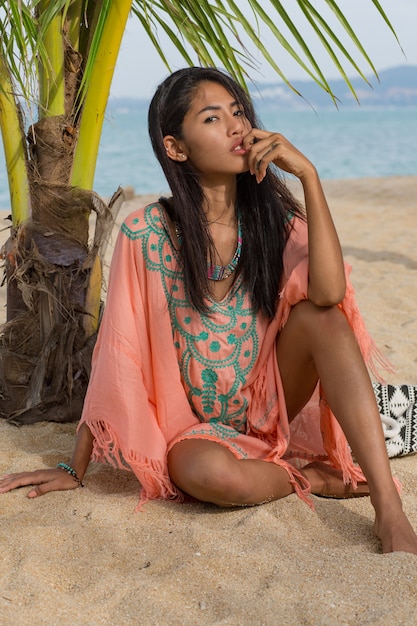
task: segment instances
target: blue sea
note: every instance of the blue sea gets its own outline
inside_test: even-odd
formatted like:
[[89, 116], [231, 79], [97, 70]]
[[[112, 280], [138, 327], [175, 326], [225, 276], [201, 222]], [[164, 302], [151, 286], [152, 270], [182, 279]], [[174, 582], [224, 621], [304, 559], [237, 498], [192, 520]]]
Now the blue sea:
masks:
[[[274, 111], [270, 107], [264, 110], [258, 107], [264, 127], [270, 130], [281, 132], [314, 163], [323, 179], [338, 179], [403, 175], [417, 175], [417, 108], [373, 109], [359, 108], [344, 110], [309, 111]], [[168, 192], [162, 172], [153, 155], [148, 138], [145, 106], [122, 106], [112, 103], [106, 115], [95, 178], [94, 190], [104, 197], [109, 197], [119, 186], [132, 186], [137, 194]], [[8, 189], [3, 153], [0, 148], [0, 209], [9, 209]]]

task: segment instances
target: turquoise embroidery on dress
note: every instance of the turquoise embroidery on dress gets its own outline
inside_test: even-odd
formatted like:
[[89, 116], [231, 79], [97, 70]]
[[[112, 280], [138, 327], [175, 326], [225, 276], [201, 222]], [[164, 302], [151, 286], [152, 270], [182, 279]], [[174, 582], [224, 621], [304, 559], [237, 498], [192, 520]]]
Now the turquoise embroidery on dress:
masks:
[[246, 412], [248, 402], [241, 390], [258, 357], [259, 348], [256, 316], [251, 308], [246, 289], [238, 279], [223, 301], [208, 300], [210, 315], [202, 315], [191, 307], [186, 297], [178, 252], [171, 242], [164, 216], [158, 203], [145, 208], [142, 218], [126, 219], [121, 228], [124, 235], [140, 244], [148, 271], [159, 273], [171, 320], [174, 346], [176, 350], [183, 383], [191, 406], [201, 422], [210, 423], [220, 438], [222, 424], [227, 428], [227, 438], [231, 436], [230, 428], [241, 433], [246, 432]]
[[206, 369], [201, 372], [201, 377], [203, 381], [202, 400], [203, 405], [205, 414], [210, 415], [213, 411], [213, 405], [215, 401], [216, 397], [216, 383], [218, 379], [216, 372], [211, 369]]

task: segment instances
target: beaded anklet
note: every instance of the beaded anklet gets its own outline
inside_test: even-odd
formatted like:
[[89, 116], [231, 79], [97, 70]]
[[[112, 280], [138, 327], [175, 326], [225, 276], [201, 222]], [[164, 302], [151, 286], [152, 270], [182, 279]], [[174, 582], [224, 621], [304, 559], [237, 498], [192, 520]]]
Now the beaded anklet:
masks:
[[77, 482], [80, 487], [84, 487], [83, 483], [81, 481], [78, 476], [76, 472], [72, 467], [65, 463], [61, 462], [56, 465], [56, 468], [61, 469], [66, 472], [72, 476], [74, 481]]

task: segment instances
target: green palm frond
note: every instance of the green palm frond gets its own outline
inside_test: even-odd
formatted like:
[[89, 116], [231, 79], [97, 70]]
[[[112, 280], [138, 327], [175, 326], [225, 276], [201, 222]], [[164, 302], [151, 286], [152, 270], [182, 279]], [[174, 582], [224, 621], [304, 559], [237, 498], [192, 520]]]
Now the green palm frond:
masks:
[[[351, 71], [365, 79], [365, 74], [337, 33], [331, 29], [322, 16], [323, 11], [310, 0], [267, 1], [251, 0], [132, 0], [132, 12], [140, 21], [166, 66], [171, 69], [166, 52], [160, 42], [160, 34], [164, 33], [183, 57], [186, 64], [221, 65], [244, 84], [251, 78], [251, 72], [260, 65], [259, 57], [264, 59], [287, 84], [292, 87], [282, 67], [271, 54], [264, 39], [272, 37], [279, 42], [286, 55], [292, 57], [317, 84], [335, 98], [320, 66], [302, 34], [307, 26], [329, 56], [354, 95], [354, 91], [347, 73]], [[69, 38], [75, 49], [80, 51], [84, 60], [77, 107], [81, 107], [88, 89], [110, 7], [115, 0], [34, 0], [30, 2], [12, 0], [1, 5], [3, 13], [0, 17], [0, 53], [6, 59], [14, 82], [26, 100], [38, 98], [39, 67], [43, 68], [47, 81], [51, 82], [57, 71], [51, 62], [46, 37], [51, 25], [67, 21]], [[322, 7], [332, 10], [349, 45], [357, 51], [364, 62], [364, 66], [377, 76], [375, 67], [342, 11], [337, 0], [322, 0]], [[394, 36], [397, 37], [388, 17], [377, 0], [370, 0]], [[297, 17], [291, 17], [297, 7]], [[255, 52], [248, 52], [249, 45]]]
[[[47, 33], [54, 21], [62, 15], [62, 10], [70, 4], [70, 0], [58, 0], [54, 2], [47, 2], [43, 0], [34, 0], [30, 4], [19, 0], [11, 0], [6, 3], [2, 3], [2, 14], [0, 20], [0, 53], [7, 63], [14, 82], [21, 95], [28, 101], [36, 100], [38, 93], [38, 66], [43, 66], [46, 72], [53, 72], [48, 48], [45, 43]], [[42, 20], [38, 20], [38, 9], [42, 5]]]
[[84, 59], [82, 79], [80, 85], [79, 94], [77, 100], [77, 110], [79, 111], [86, 96], [87, 90], [91, 82], [97, 58], [100, 53], [103, 35], [112, 5], [114, 5], [114, 0], [100, 0], [94, 3], [95, 8], [91, 16], [92, 23], [87, 25], [90, 36], [87, 43], [81, 52]]
[[[47, 115], [59, 114], [63, 108], [62, 101], [55, 111], [51, 95], [53, 84], [64, 79], [59, 75], [63, 70], [64, 29], [68, 28], [68, 39], [73, 45], [74, 49], [78, 50], [80, 40], [84, 34], [84, 45], [82, 52], [84, 62], [77, 103], [78, 109], [82, 105], [92, 74], [109, 11], [114, 0], [53, 0], [36, 0], [26, 3], [21, 0], [12, 0], [6, 4], [2, 3], [3, 14], [0, 14], [0, 54], [7, 64], [18, 94], [28, 103], [38, 103]], [[41, 95], [48, 90], [48, 96]]]
[[0, 83], [2, 87], [0, 91], [0, 130], [2, 138], [9, 184], [13, 226], [16, 226], [28, 217], [30, 205], [29, 184], [27, 169], [27, 154], [22, 121], [19, 108], [15, 106], [8, 69], [0, 54]]
[[82, 110], [79, 121], [79, 131], [70, 180], [71, 184], [86, 189], [92, 189], [96, 162], [100, 141], [102, 127], [116, 61], [131, 6], [131, 0], [104, 0], [100, 5], [100, 10], [96, 15], [97, 21], [81, 84], [76, 112]]
[[[283, 70], [264, 43], [265, 32], [279, 42], [286, 55], [292, 57], [311, 79], [327, 92], [336, 104], [336, 99], [322, 70], [304, 36], [305, 27], [310, 28], [309, 32], [323, 47], [355, 97], [355, 93], [347, 72], [352, 71], [366, 81], [365, 74], [348, 49], [349, 45], [359, 54], [368, 70], [377, 77], [376, 69], [364, 47], [351, 27], [336, 0], [322, 0], [322, 9], [329, 8], [336, 17], [342, 33], [347, 39], [347, 44], [343, 43], [340, 36], [328, 26], [316, 4], [308, 0], [289, 0], [282, 2], [271, 0], [267, 3], [260, 0], [240, 0], [200, 0], [196, 2], [189, 0], [172, 1], [168, 0], [133, 0], [132, 11], [138, 17], [168, 69], [170, 65], [160, 43], [158, 33], [164, 32], [180, 53], [187, 64], [221, 65], [238, 79], [242, 84], [246, 84], [252, 70], [259, 65], [259, 55], [269, 64], [287, 85], [294, 89]], [[376, 10], [398, 40], [390, 21], [377, 0], [371, 0]], [[298, 6], [297, 18], [290, 16]], [[255, 49], [255, 53], [247, 51], [249, 44]]]
[[168, 69], [171, 67], [159, 43], [158, 33], [164, 32], [189, 65], [199, 64], [206, 66], [218, 65], [219, 59], [227, 70], [234, 74], [243, 84], [247, 75], [244, 68], [246, 55], [241, 45], [237, 45], [240, 50], [233, 47], [230, 43], [229, 31], [233, 33], [237, 43], [237, 32], [227, 13], [206, 0], [198, 2], [178, 2], [134, 0], [132, 7], [132, 11], [140, 20]]

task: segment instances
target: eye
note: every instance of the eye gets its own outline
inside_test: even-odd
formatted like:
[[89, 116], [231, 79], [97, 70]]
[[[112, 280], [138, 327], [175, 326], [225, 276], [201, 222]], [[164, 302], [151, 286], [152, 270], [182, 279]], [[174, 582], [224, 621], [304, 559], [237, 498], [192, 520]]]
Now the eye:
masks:
[[204, 123], [208, 124], [217, 120], [218, 118], [219, 117], [213, 115], [208, 117], [204, 120]]
[[245, 113], [243, 109], [238, 109], [234, 112], [234, 116], [245, 116]]

